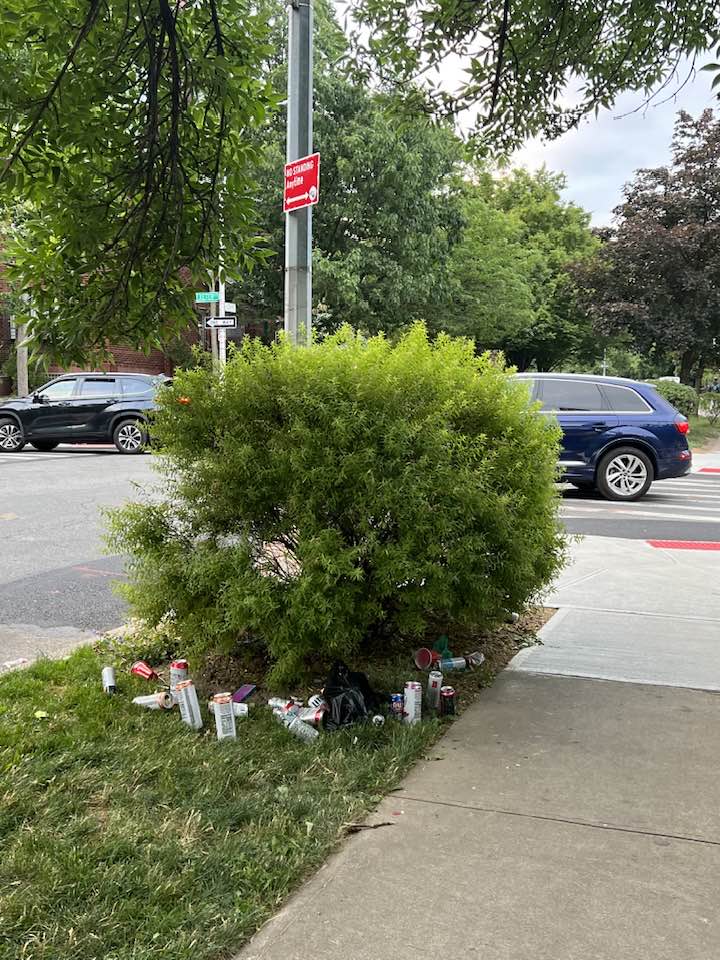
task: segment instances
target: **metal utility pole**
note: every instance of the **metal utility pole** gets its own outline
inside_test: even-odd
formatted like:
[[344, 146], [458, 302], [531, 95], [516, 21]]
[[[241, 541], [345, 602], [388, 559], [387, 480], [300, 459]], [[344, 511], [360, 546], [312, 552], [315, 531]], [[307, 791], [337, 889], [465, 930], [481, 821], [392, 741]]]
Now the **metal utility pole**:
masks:
[[16, 328], [16, 392], [19, 397], [27, 396], [29, 392], [28, 357], [28, 349], [25, 343], [27, 335], [27, 325], [18, 325]]
[[[224, 367], [227, 361], [227, 333], [225, 328], [220, 328], [216, 331], [217, 337], [218, 360], [221, 367]], [[218, 309], [217, 315], [221, 317], [225, 317], [225, 287], [224, 274], [222, 274], [219, 283], [219, 292], [220, 298], [217, 305]]]
[[[312, 153], [313, 89], [313, 17], [312, 0], [290, 0], [289, 15], [287, 123], [287, 141], [286, 158], [289, 163]], [[286, 247], [285, 270], [284, 331], [293, 344], [298, 344], [303, 336], [311, 343], [312, 295], [312, 206], [286, 212]]]

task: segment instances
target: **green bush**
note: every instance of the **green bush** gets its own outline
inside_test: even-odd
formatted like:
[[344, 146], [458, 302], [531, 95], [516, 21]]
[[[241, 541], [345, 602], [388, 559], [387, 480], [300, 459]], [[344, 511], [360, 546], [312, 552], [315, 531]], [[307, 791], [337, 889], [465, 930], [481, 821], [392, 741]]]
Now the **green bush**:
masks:
[[672, 381], [650, 381], [660, 395], [670, 403], [684, 416], [688, 418], [696, 414], [698, 409], [698, 395], [694, 388], [690, 386]]
[[393, 347], [382, 336], [366, 340], [347, 329], [307, 349], [249, 341], [219, 377], [200, 369], [181, 372], [163, 395], [155, 429], [169, 486], [164, 502], [130, 505], [113, 514], [112, 547], [130, 554], [130, 583], [125, 589], [138, 616], [155, 623], [170, 609], [187, 649], [230, 648], [242, 637], [261, 638], [274, 662], [273, 680], [291, 679], [311, 657], [353, 656], [353, 652], [420, 636], [432, 624], [486, 624], [532, 599], [556, 575], [564, 556], [554, 483], [560, 431], [529, 409], [527, 388], [489, 357], [475, 357], [472, 343], [443, 336], [432, 344], [419, 324]]

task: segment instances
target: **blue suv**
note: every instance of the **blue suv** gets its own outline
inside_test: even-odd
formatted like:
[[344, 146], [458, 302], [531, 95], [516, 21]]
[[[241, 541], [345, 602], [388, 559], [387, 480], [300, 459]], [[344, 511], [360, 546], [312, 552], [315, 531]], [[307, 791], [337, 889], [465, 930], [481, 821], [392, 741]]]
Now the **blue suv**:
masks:
[[653, 481], [683, 476], [691, 470], [692, 457], [687, 440], [689, 422], [649, 384], [620, 378], [567, 374], [532, 373], [517, 375], [517, 379], [529, 381], [533, 400], [540, 402], [543, 413], [556, 415], [563, 432], [562, 449], [560, 461], [561, 479], [583, 490], [597, 489], [607, 499], [623, 501], [637, 500], [646, 494]]

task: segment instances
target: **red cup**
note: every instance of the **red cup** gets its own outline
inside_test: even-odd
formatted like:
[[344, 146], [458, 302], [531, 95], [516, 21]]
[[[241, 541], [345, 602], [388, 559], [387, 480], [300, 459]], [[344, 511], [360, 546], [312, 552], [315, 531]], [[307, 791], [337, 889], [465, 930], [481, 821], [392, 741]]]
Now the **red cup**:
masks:
[[415, 652], [414, 659], [416, 666], [419, 670], [429, 670], [433, 664], [438, 662], [441, 658], [440, 654], [427, 648], [420, 648]]

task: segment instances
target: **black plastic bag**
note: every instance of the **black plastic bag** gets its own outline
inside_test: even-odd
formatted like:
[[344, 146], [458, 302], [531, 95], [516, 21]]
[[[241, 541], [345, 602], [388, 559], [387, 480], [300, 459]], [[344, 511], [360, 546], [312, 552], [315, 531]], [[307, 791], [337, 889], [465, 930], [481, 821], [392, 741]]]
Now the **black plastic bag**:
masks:
[[333, 665], [323, 691], [323, 695], [329, 707], [324, 719], [324, 727], [330, 731], [359, 722], [367, 720], [378, 709], [381, 699], [371, 687], [365, 673], [351, 671], [343, 661], [336, 661]]

